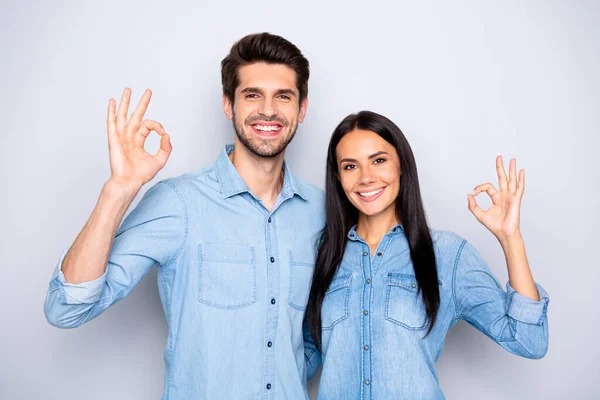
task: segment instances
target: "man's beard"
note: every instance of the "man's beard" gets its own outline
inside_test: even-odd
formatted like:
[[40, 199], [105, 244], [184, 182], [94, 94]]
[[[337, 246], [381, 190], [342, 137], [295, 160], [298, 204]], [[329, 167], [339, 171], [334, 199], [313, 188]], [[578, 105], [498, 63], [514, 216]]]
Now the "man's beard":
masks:
[[[295, 135], [298, 125], [297, 121], [293, 126], [289, 126], [289, 125], [285, 119], [277, 117], [269, 118], [248, 117], [242, 126], [238, 126], [234, 111], [232, 121], [235, 132], [238, 138], [243, 145], [254, 154], [261, 157], [272, 158], [277, 156], [284, 151]], [[280, 141], [277, 142], [272, 139], [262, 139], [252, 137], [245, 132], [244, 127], [250, 125], [250, 123], [256, 122], [259, 121], [270, 122], [275, 121], [282, 124], [282, 131], [289, 127], [289, 134], [287, 137], [283, 136], [286, 132], [280, 132]]]

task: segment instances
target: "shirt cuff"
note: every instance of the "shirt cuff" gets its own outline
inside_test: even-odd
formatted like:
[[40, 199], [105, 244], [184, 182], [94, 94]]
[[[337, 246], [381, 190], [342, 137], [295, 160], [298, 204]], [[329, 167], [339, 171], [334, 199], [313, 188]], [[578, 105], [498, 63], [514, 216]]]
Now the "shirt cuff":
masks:
[[506, 285], [508, 294], [508, 316], [520, 322], [535, 325], [541, 325], [546, 316], [549, 299], [548, 293], [544, 290], [542, 286], [536, 283], [536, 286], [540, 300], [536, 301], [526, 296], [520, 294], [513, 289], [508, 281]]
[[106, 280], [106, 270], [103, 275], [92, 281], [79, 283], [75, 284], [66, 282], [62, 269], [62, 264], [68, 250], [65, 250], [59, 260], [54, 273], [54, 277], [59, 285], [60, 297], [62, 304], [92, 304], [97, 302], [100, 300]]

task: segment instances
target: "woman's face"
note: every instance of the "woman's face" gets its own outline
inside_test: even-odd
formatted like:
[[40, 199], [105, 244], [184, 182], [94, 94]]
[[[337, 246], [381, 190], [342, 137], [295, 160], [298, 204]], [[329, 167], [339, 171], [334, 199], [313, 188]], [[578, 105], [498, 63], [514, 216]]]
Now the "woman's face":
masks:
[[352, 204], [362, 213], [368, 216], [373, 216], [388, 213], [395, 219], [395, 204], [400, 188], [400, 162], [398, 154], [394, 146], [372, 131], [356, 129], [347, 134], [341, 139], [336, 148], [336, 155], [339, 173], [338, 177], [345, 193]]

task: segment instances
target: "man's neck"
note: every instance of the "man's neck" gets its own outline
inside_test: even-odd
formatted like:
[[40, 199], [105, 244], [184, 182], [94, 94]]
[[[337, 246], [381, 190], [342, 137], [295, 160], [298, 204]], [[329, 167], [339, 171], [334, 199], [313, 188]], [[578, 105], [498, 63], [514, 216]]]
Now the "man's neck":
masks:
[[236, 139], [235, 149], [229, 155], [230, 160], [252, 193], [262, 200], [263, 204], [268, 210], [272, 209], [279, 194], [282, 188], [284, 175], [283, 168], [284, 152], [273, 158], [261, 157], [256, 155], [251, 152], [242, 144]]

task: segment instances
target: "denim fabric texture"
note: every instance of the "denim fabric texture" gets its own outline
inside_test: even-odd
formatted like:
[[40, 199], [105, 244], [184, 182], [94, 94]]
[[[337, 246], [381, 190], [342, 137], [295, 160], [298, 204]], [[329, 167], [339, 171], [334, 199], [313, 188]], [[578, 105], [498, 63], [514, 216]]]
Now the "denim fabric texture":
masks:
[[441, 300], [436, 322], [431, 332], [425, 337], [429, 326], [411, 261], [409, 247], [401, 225], [396, 225], [383, 237], [375, 253], [371, 253], [369, 246], [352, 228], [349, 233], [344, 258], [325, 296], [322, 306], [322, 354], [316, 351], [305, 324], [307, 366], [310, 378], [322, 363], [323, 368], [317, 397], [323, 400], [338, 399], [402, 399], [421, 400], [444, 399], [434, 365], [441, 353], [447, 331], [460, 320], [466, 321], [510, 352], [528, 358], [541, 358], [546, 354], [548, 343], [548, 326], [546, 313], [549, 299], [545, 290], [536, 283], [540, 300], [535, 301], [518, 293], [508, 284], [505, 292], [485, 262], [472, 245], [453, 233], [441, 231], [431, 231], [435, 250]]
[[260, 199], [252, 194], [228, 158], [233, 146], [229, 145], [221, 152], [215, 164], [201, 171], [162, 181], [150, 188], [137, 206], [122, 222], [112, 247], [106, 272], [95, 281], [78, 284], [67, 284], [61, 271], [62, 257], [51, 279], [45, 303], [46, 317], [53, 325], [65, 328], [76, 327], [98, 316], [110, 306], [126, 296], [153, 266], [158, 267], [158, 289], [168, 324], [168, 338], [164, 354], [166, 370], [163, 399], [306, 399], [306, 368], [302, 325], [315, 261], [315, 246], [324, 223], [324, 198], [321, 190], [294, 177], [285, 163], [283, 187], [271, 212], [267, 210]]

